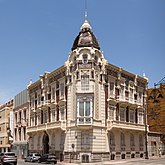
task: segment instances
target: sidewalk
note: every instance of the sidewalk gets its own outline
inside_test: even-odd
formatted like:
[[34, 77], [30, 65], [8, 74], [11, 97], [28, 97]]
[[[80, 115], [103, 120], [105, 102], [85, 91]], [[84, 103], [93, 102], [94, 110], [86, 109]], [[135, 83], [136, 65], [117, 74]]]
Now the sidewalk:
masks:
[[[58, 162], [58, 164], [65, 165], [106, 165], [117, 164], [121, 164], [131, 162], [144, 161], [149, 159], [139, 158], [135, 158], [133, 159], [128, 159], [114, 160], [107, 161], [101, 162], [97, 162], [91, 163], [93, 162], [89, 163], [74, 163], [62, 162]], [[165, 159], [165, 155], [164, 155], [160, 157], [150, 157], [149, 160], [150, 160]]]

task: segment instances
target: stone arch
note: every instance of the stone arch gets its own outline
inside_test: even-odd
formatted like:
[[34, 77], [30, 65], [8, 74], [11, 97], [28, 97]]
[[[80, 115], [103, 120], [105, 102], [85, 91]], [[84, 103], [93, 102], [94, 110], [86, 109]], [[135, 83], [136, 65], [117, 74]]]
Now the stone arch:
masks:
[[49, 153], [49, 136], [45, 130], [44, 133], [42, 140], [43, 148], [43, 154], [45, 154]]

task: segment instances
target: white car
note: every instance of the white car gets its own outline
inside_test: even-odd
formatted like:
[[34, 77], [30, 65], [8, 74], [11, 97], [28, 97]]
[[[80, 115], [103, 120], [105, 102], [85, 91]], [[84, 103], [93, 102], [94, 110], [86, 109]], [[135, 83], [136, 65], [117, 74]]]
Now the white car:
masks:
[[3, 152], [1, 153], [0, 154], [0, 163], [1, 165], [6, 164], [10, 164], [11, 163], [15, 165], [17, 165], [17, 157], [14, 152]]
[[37, 162], [38, 160], [41, 156], [39, 153], [31, 153], [25, 158], [25, 162]]

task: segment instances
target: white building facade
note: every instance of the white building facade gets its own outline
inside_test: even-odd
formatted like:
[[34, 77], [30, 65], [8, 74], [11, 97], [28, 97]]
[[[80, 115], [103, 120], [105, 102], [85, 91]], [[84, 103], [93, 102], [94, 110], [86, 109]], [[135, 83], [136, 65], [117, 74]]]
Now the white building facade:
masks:
[[50, 73], [46, 72], [42, 75], [41, 75], [39, 80], [28, 87], [30, 102], [29, 124], [27, 130], [29, 137], [29, 152], [50, 153], [55, 153], [60, 160], [79, 162], [90, 162], [117, 159], [123, 159], [139, 157], [144, 157], [145, 151], [145, 99], [147, 84], [147, 79], [141, 77], [137, 75], [128, 72], [118, 67], [108, 63], [101, 50], [98, 42], [86, 18], [73, 44], [72, 50], [69, 54], [68, 60], [66, 61], [64, 65]]

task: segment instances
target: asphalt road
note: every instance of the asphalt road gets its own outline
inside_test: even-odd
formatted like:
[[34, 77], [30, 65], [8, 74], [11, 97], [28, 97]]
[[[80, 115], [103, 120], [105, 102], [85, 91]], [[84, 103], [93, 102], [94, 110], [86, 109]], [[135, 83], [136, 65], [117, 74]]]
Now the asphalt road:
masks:
[[[116, 160], [107, 162], [87, 163], [81, 163], [78, 165], [165, 165], [165, 156], [164, 158], [156, 159], [140, 159], [134, 160], [136, 159], [132, 160], [132, 159], [128, 160], [124, 160], [114, 161]], [[43, 165], [46, 163], [36, 163], [24, 162], [24, 160], [18, 160], [18, 164], [16, 165]], [[56, 164], [59, 165], [77, 165], [79, 164], [69, 163], [64, 163], [60, 162]], [[49, 165], [51, 164], [46, 164]]]

